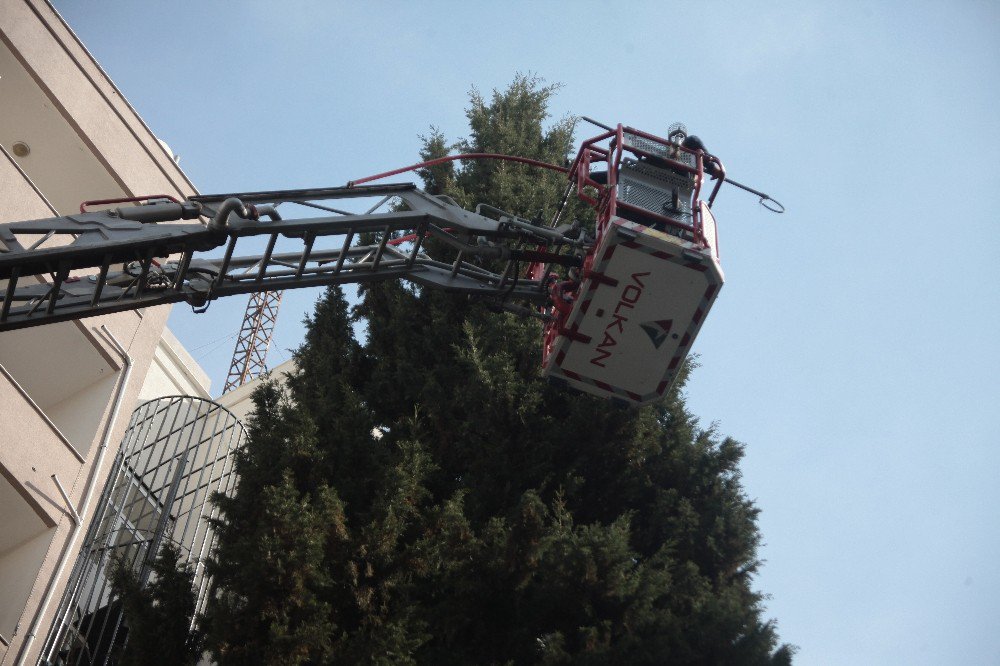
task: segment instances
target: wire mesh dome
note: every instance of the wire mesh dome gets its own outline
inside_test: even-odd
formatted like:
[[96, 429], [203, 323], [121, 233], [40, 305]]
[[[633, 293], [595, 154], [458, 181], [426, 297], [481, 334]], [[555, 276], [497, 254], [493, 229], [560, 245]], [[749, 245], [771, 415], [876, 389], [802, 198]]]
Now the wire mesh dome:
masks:
[[199, 613], [206, 602], [210, 583], [204, 565], [214, 546], [215, 536], [209, 521], [218, 514], [210, 498], [215, 491], [230, 495], [235, 487], [235, 452], [242, 444], [246, 433], [238, 418], [216, 402], [185, 396], [159, 398], [145, 403], [135, 410], [76, 561], [43, 652], [44, 662], [51, 664], [114, 664], [114, 656], [127, 638], [127, 628], [123, 624], [121, 606], [112, 589], [110, 581], [112, 567], [119, 561], [132, 569], [142, 584], [149, 582], [153, 560], [167, 542], [175, 545], [193, 572]]

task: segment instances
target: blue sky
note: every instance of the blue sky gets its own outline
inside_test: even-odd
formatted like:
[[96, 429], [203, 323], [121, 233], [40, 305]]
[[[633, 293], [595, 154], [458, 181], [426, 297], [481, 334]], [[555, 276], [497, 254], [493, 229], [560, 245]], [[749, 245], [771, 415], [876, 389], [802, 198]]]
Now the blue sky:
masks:
[[[727, 283], [696, 344], [701, 364], [688, 388], [689, 405], [704, 421], [745, 442], [744, 487], [760, 506], [764, 565], [758, 579], [783, 640], [799, 645], [798, 664], [883, 664], [998, 663], [1000, 657], [1000, 418], [997, 414], [1000, 324], [997, 284], [1000, 128], [1000, 6], [993, 2], [913, 3], [632, 3], [482, 2], [247, 2], [57, 2], [56, 6], [153, 130], [181, 156], [181, 165], [202, 192], [334, 185], [417, 160], [418, 137], [434, 124], [455, 140], [467, 133], [464, 111], [472, 85], [487, 93], [525, 71], [565, 85], [551, 108], [556, 118], [571, 112], [658, 132], [681, 120], [723, 159], [732, 177], [770, 193], [789, 209], [783, 217], [765, 212], [751, 196], [729, 189], [716, 204]], [[176, 307], [169, 324], [221, 388], [245, 301], [229, 298], [200, 317]], [[315, 291], [286, 292], [271, 359], [276, 365], [301, 341], [301, 317], [312, 308]]]

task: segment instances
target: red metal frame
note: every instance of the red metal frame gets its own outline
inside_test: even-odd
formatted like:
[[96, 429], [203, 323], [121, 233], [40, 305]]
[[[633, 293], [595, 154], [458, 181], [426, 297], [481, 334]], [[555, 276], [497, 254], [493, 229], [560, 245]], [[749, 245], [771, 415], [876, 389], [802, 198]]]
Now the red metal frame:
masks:
[[[597, 210], [596, 240], [583, 265], [582, 278], [601, 279], [592, 272], [594, 254], [620, 207], [641, 213], [665, 225], [690, 232], [697, 243], [705, 249], [709, 245], [704, 233], [700, 199], [704, 178], [706, 156], [713, 165], [715, 185], [706, 203], [710, 209], [725, 179], [725, 169], [720, 160], [700, 150], [693, 150], [646, 132], [620, 124], [614, 128], [583, 142], [571, 166], [567, 168], [527, 158], [493, 153], [474, 153], [445, 156], [348, 182], [348, 188], [402, 173], [458, 160], [491, 159], [517, 162], [566, 173], [575, 187], [577, 197]], [[665, 162], [671, 169], [695, 175], [692, 198], [692, 224], [686, 224], [678, 220], [619, 201], [617, 195], [618, 173], [625, 150], [637, 157], [646, 157]], [[546, 326], [543, 357], [547, 358], [549, 350], [557, 335], [579, 337], [578, 333], [564, 328], [580, 283], [566, 280], [549, 285], [554, 320]], [[691, 154], [696, 159], [693, 167], [679, 161], [650, 153], [634, 146], [625, 147], [624, 137], [625, 133]], [[549, 265], [542, 260], [530, 263], [526, 275], [532, 279], [539, 279], [548, 274]], [[591, 177], [591, 166], [602, 161], [608, 165], [606, 183], [602, 184]], [[388, 242], [395, 245], [416, 239], [415, 233]], [[599, 193], [596, 198], [587, 192], [588, 187]], [[718, 232], [716, 228], [716, 254], [718, 250]], [[599, 145], [609, 141], [607, 147]]]
[[[570, 168], [569, 178], [577, 184], [577, 197], [596, 208], [598, 213], [597, 239], [599, 243], [612, 217], [616, 215], [619, 206], [649, 215], [667, 225], [692, 232], [701, 243], [707, 244], [700, 227], [700, 196], [704, 178], [704, 170], [706, 153], [673, 144], [668, 140], [637, 129], [619, 124], [614, 131], [608, 131], [584, 142]], [[617, 175], [625, 149], [635, 155], [664, 161], [673, 169], [695, 174], [695, 184], [692, 205], [694, 224], [688, 225], [652, 211], [648, 211], [617, 201]], [[692, 167], [679, 161], [652, 154], [633, 146], [625, 148], [624, 137], [625, 132], [662, 145], [674, 147], [695, 157], [696, 166]], [[725, 168], [717, 158], [709, 156], [716, 172], [716, 183], [706, 203], [711, 207], [725, 179]], [[593, 162], [608, 162], [607, 183], [602, 185], [589, 176]], [[584, 191], [587, 186], [595, 188], [601, 195], [596, 199]], [[613, 150], [596, 145], [610, 139]]]
[[[700, 208], [706, 153], [700, 150], [693, 150], [674, 144], [668, 140], [618, 123], [616, 128], [584, 141], [569, 169], [569, 179], [576, 184], [576, 195], [581, 200], [597, 210], [596, 239], [594, 247], [599, 245], [613, 217], [617, 215], [619, 207], [642, 213], [666, 225], [690, 232], [704, 248], [708, 244], [703, 232]], [[625, 149], [635, 155], [664, 161], [673, 169], [694, 174], [695, 182], [692, 200], [692, 224], [690, 225], [652, 211], [648, 211], [617, 200], [617, 176]], [[695, 157], [696, 166], [692, 167], [679, 161], [652, 154], [633, 146], [625, 147], [624, 136], [625, 132], [691, 154]], [[708, 156], [714, 167], [716, 182], [706, 203], [711, 207], [725, 179], [725, 168], [717, 158]], [[607, 162], [607, 182], [603, 184], [591, 178], [591, 169], [594, 163]], [[529, 267], [528, 275], [534, 278], [540, 278], [546, 270], [546, 265], [534, 264]], [[585, 278], [593, 262], [592, 253], [584, 263]], [[592, 188], [599, 193], [596, 198], [587, 193], [586, 187]], [[610, 140], [609, 147], [598, 145]]]
[[[596, 250], [621, 208], [633, 210], [669, 226], [690, 232], [701, 247], [707, 248], [709, 244], [704, 234], [701, 212], [701, 192], [704, 181], [706, 157], [711, 162], [716, 182], [706, 203], [710, 209], [725, 179], [725, 169], [721, 161], [701, 150], [693, 150], [673, 143], [666, 139], [618, 123], [614, 130], [610, 130], [583, 142], [569, 169], [569, 180], [575, 184], [577, 197], [597, 210], [596, 239], [590, 254], [586, 257], [581, 275], [582, 279], [601, 279], [601, 275], [592, 273]], [[672, 218], [618, 201], [617, 192], [619, 170], [625, 150], [637, 157], [643, 156], [665, 162], [671, 169], [694, 174], [694, 185], [692, 199], [692, 225]], [[565, 281], [552, 284], [550, 288], [554, 319], [546, 326], [543, 347], [543, 363], [548, 362], [548, 357], [557, 336], [562, 335], [577, 340], [579, 332], [566, 328], [566, 323], [581, 284]], [[624, 137], [626, 133], [691, 154], [696, 159], [693, 167], [673, 159], [651, 154], [635, 146], [625, 147]], [[602, 184], [591, 177], [592, 166], [602, 162], [607, 164], [606, 183]], [[548, 270], [548, 266], [536, 262], [529, 267], [528, 275], [536, 279], [541, 278]], [[597, 191], [597, 198], [587, 192], [588, 187]], [[716, 254], [718, 250], [718, 230], [716, 229]]]
[[[347, 187], [352, 187], [395, 175], [452, 161], [486, 159], [510, 161], [566, 173], [576, 185], [577, 197], [598, 211], [595, 247], [599, 244], [612, 218], [617, 214], [619, 206], [651, 217], [665, 225], [691, 232], [704, 248], [708, 244], [701, 227], [700, 194], [704, 178], [705, 152], [700, 150], [693, 150], [674, 144], [668, 140], [618, 123], [616, 130], [610, 130], [583, 142], [574, 161], [568, 168], [528, 158], [495, 153], [469, 153], [441, 157], [350, 181]], [[695, 155], [695, 167], [630, 146], [626, 149], [632, 154], [665, 161], [673, 169], [695, 174], [695, 183], [692, 204], [693, 224], [689, 225], [669, 217], [617, 201], [617, 174], [625, 149], [624, 132]], [[725, 168], [717, 158], [709, 157], [715, 166], [716, 182], [706, 204], [711, 207], [725, 179]], [[602, 184], [590, 177], [592, 164], [600, 162], [608, 163], [607, 184]], [[541, 276], [545, 269], [543, 264], [531, 264], [527, 275]], [[586, 192], [586, 187], [592, 187], [600, 193], [596, 199]], [[405, 237], [390, 242], [397, 245], [413, 238]], [[608, 148], [597, 145], [609, 139], [613, 140]], [[592, 262], [592, 255], [585, 265], [587, 269]], [[110, 202], [87, 202], [92, 204]]]

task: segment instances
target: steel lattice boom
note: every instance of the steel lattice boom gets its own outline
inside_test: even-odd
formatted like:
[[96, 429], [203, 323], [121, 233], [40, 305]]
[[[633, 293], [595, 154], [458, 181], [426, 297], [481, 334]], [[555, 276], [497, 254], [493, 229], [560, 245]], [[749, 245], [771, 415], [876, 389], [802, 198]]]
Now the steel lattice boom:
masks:
[[[449, 199], [432, 196], [409, 184], [197, 196], [183, 202], [157, 202], [67, 216], [0, 225], [0, 280], [8, 281], [0, 296], [0, 331], [182, 301], [201, 308], [218, 297], [305, 287], [403, 278], [424, 286], [484, 297], [542, 303], [549, 297], [541, 280], [518, 279], [519, 262], [541, 261], [580, 266], [583, 243], [513, 216], [488, 217], [464, 210]], [[319, 217], [281, 219], [274, 207], [295, 204], [329, 213]], [[237, 246], [256, 238], [266, 241], [266, 248], [251, 255], [236, 255]], [[324, 203], [332, 200], [364, 205], [363, 212], [349, 212]], [[203, 258], [201, 253], [223, 247], [223, 257]], [[291, 252], [276, 252], [278, 241], [298, 246]], [[96, 274], [76, 275], [85, 269], [97, 270]], [[546, 251], [520, 248], [547, 245]], [[208, 222], [183, 223], [201, 217]], [[432, 254], [424, 247], [434, 243]]]

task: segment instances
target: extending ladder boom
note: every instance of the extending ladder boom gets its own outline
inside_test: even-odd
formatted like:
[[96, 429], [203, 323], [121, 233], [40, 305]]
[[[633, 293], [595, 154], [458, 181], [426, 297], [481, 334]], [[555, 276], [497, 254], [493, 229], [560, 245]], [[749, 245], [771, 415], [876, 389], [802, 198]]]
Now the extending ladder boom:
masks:
[[[518, 278], [522, 262], [581, 266], [584, 242], [504, 213], [496, 219], [464, 210], [448, 198], [432, 196], [410, 184], [399, 184], [197, 196], [179, 202], [151, 196], [146, 204], [0, 225], [0, 295], [0, 331], [182, 301], [200, 308], [223, 296], [325, 285], [404, 279], [429, 287], [495, 299], [502, 305], [509, 299], [541, 304], [548, 300], [547, 275], [535, 280]], [[296, 206], [322, 215], [284, 220], [277, 207], [284, 213]], [[351, 212], [329, 204], [345, 201], [364, 212]], [[207, 258], [202, 253], [224, 247], [223, 256]], [[237, 244], [257, 250], [253, 254], [237, 255]]]
[[[657, 401], [673, 383], [723, 285], [718, 228], [711, 206], [727, 178], [724, 164], [678, 124], [664, 138], [620, 124], [614, 127], [597, 123], [605, 132], [583, 142], [569, 168], [521, 157], [483, 153], [446, 156], [355, 181], [345, 187], [198, 196], [180, 202], [166, 197], [145, 197], [146, 203], [75, 215], [0, 225], [0, 294], [0, 331], [174, 302], [187, 302], [199, 309], [227, 294], [274, 293], [293, 288], [395, 279], [492, 300], [495, 307], [543, 319], [541, 373], [552, 382], [637, 407]], [[430, 195], [411, 184], [365, 185], [371, 181], [449, 161], [468, 159], [504, 159], [567, 173], [567, 193], [548, 227], [482, 204], [472, 213], [447, 197]], [[579, 220], [561, 221], [571, 195], [594, 210], [592, 236]], [[778, 213], [784, 209], [767, 194], [733, 183], [761, 197], [761, 203]], [[288, 212], [303, 208], [313, 215], [291, 219]], [[236, 352], [253, 361], [252, 349], [245, 344]], [[108, 206], [137, 200], [91, 202]], [[222, 257], [202, 256], [221, 248]], [[251, 253], [236, 254], [237, 244]]]

